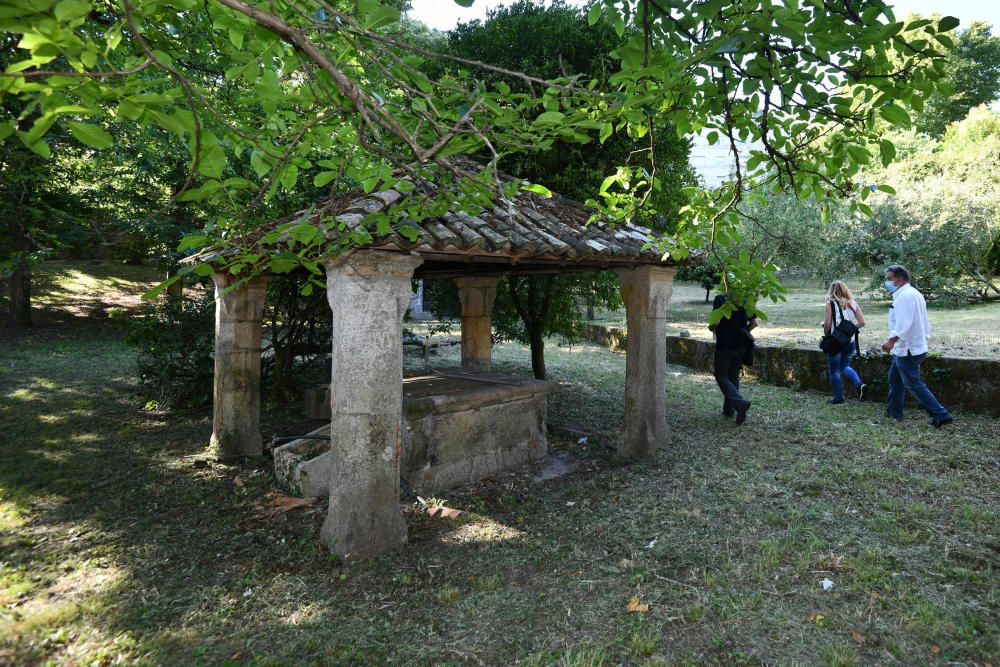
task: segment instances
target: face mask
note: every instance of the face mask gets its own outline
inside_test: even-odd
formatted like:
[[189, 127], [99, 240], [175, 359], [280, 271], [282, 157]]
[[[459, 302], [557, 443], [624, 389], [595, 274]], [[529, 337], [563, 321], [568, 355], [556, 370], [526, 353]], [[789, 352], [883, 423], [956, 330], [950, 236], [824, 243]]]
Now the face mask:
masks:
[[896, 286], [893, 281], [886, 280], [884, 284], [885, 284], [885, 288], [889, 291], [890, 294], [895, 292], [898, 288]]

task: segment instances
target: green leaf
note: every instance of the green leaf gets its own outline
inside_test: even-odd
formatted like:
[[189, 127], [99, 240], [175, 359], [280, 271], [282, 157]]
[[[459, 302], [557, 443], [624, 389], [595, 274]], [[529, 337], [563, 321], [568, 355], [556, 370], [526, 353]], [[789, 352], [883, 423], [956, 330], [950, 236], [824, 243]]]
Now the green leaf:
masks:
[[240, 29], [232, 26], [229, 30], [229, 37], [231, 42], [238, 50], [243, 48], [244, 36], [244, 32]]
[[305, 222], [295, 226], [288, 230], [290, 236], [303, 244], [307, 244], [314, 240], [319, 232], [319, 230], [311, 224]]
[[885, 139], [879, 141], [881, 159], [883, 166], [887, 166], [895, 159], [896, 151], [894, 144], [890, 141]]
[[[48, 144], [43, 139], [39, 139], [30, 143], [25, 142], [25, 145], [32, 151], [42, 157], [48, 159], [51, 155], [51, 150]], [[24, 133], [19, 133], [20, 137], [24, 142]]]
[[270, 267], [273, 273], [278, 274], [287, 273], [295, 269], [298, 265], [298, 260], [286, 257], [276, 257], [270, 260]]
[[948, 35], [944, 34], [935, 34], [935, 39], [946, 48], [950, 50], [954, 49], [955, 47], [954, 41]]
[[180, 136], [183, 136], [185, 132], [185, 128], [182, 122], [176, 117], [172, 115], [156, 111], [155, 110], [152, 114], [157, 123], [163, 128]]
[[474, 0], [454, 0], [455, 4], [457, 4], [463, 7], [472, 7], [474, 3]]
[[602, 8], [601, 4], [595, 2], [588, 12], [587, 15], [588, 24], [591, 26], [595, 25], [599, 20], [601, 16], [602, 12]]
[[198, 172], [204, 176], [215, 179], [220, 178], [227, 164], [227, 158], [223, 147], [217, 143], [209, 143], [209, 145], [203, 145], [198, 167]]
[[91, 12], [91, 3], [87, 0], [63, 0], [56, 5], [54, 12], [57, 19], [61, 21], [66, 21], [85, 16]]
[[289, 190], [293, 189], [297, 181], [298, 175], [298, 167], [292, 164], [286, 165], [286, 167], [280, 179], [282, 186]]
[[880, 115], [886, 120], [895, 125], [901, 125], [908, 128], [911, 124], [911, 119], [907, 111], [898, 105], [892, 104], [887, 104], [879, 109]]
[[848, 145], [847, 148], [848, 152], [854, 160], [856, 162], [860, 164], [868, 164], [870, 161], [870, 155], [866, 149], [857, 145]]
[[314, 179], [314, 187], [322, 187], [333, 181], [337, 177], [337, 172], [331, 171], [324, 171], [317, 174]]
[[188, 250], [201, 247], [207, 244], [210, 240], [208, 236], [195, 234], [197, 235], [188, 235], [182, 238], [176, 249], [177, 252], [184, 252]]
[[522, 190], [538, 194], [546, 198], [551, 198], [552, 194], [551, 190], [539, 184], [526, 184], [521, 185]]
[[376, 0], [359, 0], [357, 5], [359, 17], [365, 26], [370, 29], [381, 27], [399, 20], [401, 15], [399, 10], [394, 7], [381, 4]]
[[888, 185], [882, 184], [877, 186], [878, 190], [892, 195], [896, 195], [896, 190]]
[[114, 145], [114, 138], [102, 128], [96, 125], [92, 124], [71, 121], [69, 124], [71, 132], [78, 141], [98, 149], [104, 149], [109, 148]]
[[173, 275], [164, 281], [143, 294], [142, 293], [141, 299], [151, 301], [156, 299], [163, 291], [171, 285], [182, 279], [184, 274], [179, 272]]
[[562, 113], [557, 111], [547, 111], [540, 114], [534, 121], [534, 125], [551, 124], [559, 123], [564, 120], [566, 116]]
[[938, 32], [946, 32], [952, 30], [960, 25], [960, 21], [958, 18], [951, 16], [945, 16], [938, 22]]
[[122, 100], [117, 107], [117, 114], [129, 120], [138, 120], [144, 110], [134, 103], [127, 100]]

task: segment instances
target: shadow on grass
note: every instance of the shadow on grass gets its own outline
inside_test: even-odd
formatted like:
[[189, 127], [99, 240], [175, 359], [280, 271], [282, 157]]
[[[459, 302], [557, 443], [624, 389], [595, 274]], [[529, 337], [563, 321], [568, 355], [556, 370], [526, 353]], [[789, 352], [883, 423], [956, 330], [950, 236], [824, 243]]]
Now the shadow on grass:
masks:
[[[165, 664], [511, 664], [549, 664], [573, 655], [603, 656], [609, 664], [645, 660], [731, 664], [768, 662], [983, 661], [997, 651], [996, 566], [998, 494], [995, 421], [969, 416], [945, 438], [914, 425], [892, 430], [874, 422], [879, 406], [828, 407], [818, 395], [750, 384], [746, 391], [756, 404], [741, 430], [717, 418], [718, 394], [710, 377], [671, 367], [667, 387], [673, 445], [646, 463], [611, 468], [587, 443], [555, 441], [581, 463], [574, 475], [535, 486], [514, 473], [448, 495], [449, 504], [469, 511], [458, 522], [445, 522], [410, 513], [410, 545], [401, 553], [346, 567], [330, 559], [316, 541], [323, 508], [259, 521], [257, 505], [276, 489], [265, 463], [227, 468], [197, 459], [210, 429], [208, 414], [147, 414], [128, 376], [128, 352], [117, 340], [83, 339], [52, 345], [40, 341], [0, 353], [0, 428], [6, 435], [0, 477], [3, 507], [15, 519], [5, 527], [0, 588], [8, 591], [28, 580], [27, 595], [5, 610], [4, 662], [111, 660]], [[624, 375], [622, 356], [578, 345], [548, 350], [550, 372], [562, 386], [550, 416], [612, 435], [620, 425]], [[528, 356], [518, 345], [495, 349], [496, 368], [526, 374]], [[294, 411], [286, 405], [266, 414], [265, 430], [292, 426]], [[633, 596], [650, 611], [628, 613]], [[823, 577], [836, 582], [831, 592], [818, 586]], [[450, 350], [433, 362], [451, 366]]]

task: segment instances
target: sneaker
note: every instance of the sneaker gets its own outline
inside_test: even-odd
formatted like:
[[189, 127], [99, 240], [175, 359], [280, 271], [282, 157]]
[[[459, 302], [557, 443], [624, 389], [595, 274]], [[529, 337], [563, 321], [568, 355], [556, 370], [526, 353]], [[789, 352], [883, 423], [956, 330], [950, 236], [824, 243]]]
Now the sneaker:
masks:
[[862, 383], [858, 390], [858, 401], [865, 401], [868, 387], [866, 383]]
[[735, 416], [735, 412], [733, 411], [723, 411], [721, 416], [725, 419], [731, 419]]
[[932, 418], [930, 421], [930, 425], [936, 428], [939, 428], [946, 425], [951, 424], [954, 420], [953, 416], [949, 416], [944, 418]]
[[741, 425], [745, 422], [747, 413], [751, 405], [751, 401], [745, 401], [736, 409], [735, 425]]
[[842, 399], [832, 399], [827, 401], [828, 404], [835, 405], [842, 404], [846, 402], [845, 399], [841, 398]]

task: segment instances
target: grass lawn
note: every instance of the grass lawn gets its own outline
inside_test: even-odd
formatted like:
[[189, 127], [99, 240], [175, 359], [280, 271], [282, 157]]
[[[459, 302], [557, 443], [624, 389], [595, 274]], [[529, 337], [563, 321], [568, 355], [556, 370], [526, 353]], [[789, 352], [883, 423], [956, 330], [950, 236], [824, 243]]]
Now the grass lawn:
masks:
[[[933, 352], [951, 357], [1000, 358], [1000, 332], [997, 327], [1000, 317], [1000, 302], [951, 308], [932, 302], [928, 305], [932, 329], [931, 347]], [[762, 307], [769, 316], [754, 333], [760, 345], [816, 348], [821, 335], [826, 291], [824, 286], [813, 281], [792, 280], [785, 282], [788, 288], [787, 301], [776, 304], [766, 302]], [[707, 317], [712, 307], [704, 302], [705, 292], [698, 284], [677, 282], [667, 311], [668, 329], [672, 334], [685, 329], [695, 338], [710, 340], [711, 335], [707, 328]], [[871, 300], [865, 295], [858, 298], [867, 322], [866, 328], [862, 330], [862, 348], [879, 347], [888, 333], [889, 300]], [[616, 326], [624, 326], [624, 312], [603, 313], [596, 322]], [[859, 287], [861, 282], [849, 281], [850, 286]]]
[[[584, 443], [556, 435], [549, 444], [577, 464], [574, 473], [538, 484], [522, 471], [451, 493], [441, 500], [467, 512], [457, 520], [433, 519], [409, 507], [410, 543], [402, 553], [344, 567], [318, 547], [321, 507], [267, 516], [264, 510], [277, 490], [267, 463], [222, 466], [201, 458], [211, 427], [208, 412], [150, 413], [131, 376], [131, 354], [113, 330], [93, 326], [0, 345], [0, 664], [261, 664], [571, 665], [944, 664], [981, 665], [1000, 662], [1000, 475], [997, 470], [1000, 425], [995, 419], [962, 413], [955, 427], [935, 432], [912, 407], [903, 426], [883, 425], [879, 405], [828, 406], [823, 395], [750, 383], [746, 395], [755, 402], [748, 423], [739, 429], [719, 417], [720, 398], [711, 377], [670, 366], [666, 398], [673, 444], [644, 463], [615, 467], [608, 457], [622, 420], [624, 356], [591, 346], [548, 349], [548, 372], [563, 387], [550, 401], [550, 421], [594, 434]], [[264, 434], [303, 428], [296, 405], [265, 405]], [[523, 346], [502, 345], [495, 352], [499, 370], [528, 375], [530, 360]], [[432, 357], [435, 366], [457, 363], [457, 346]], [[633, 597], [644, 611], [628, 612]]]

